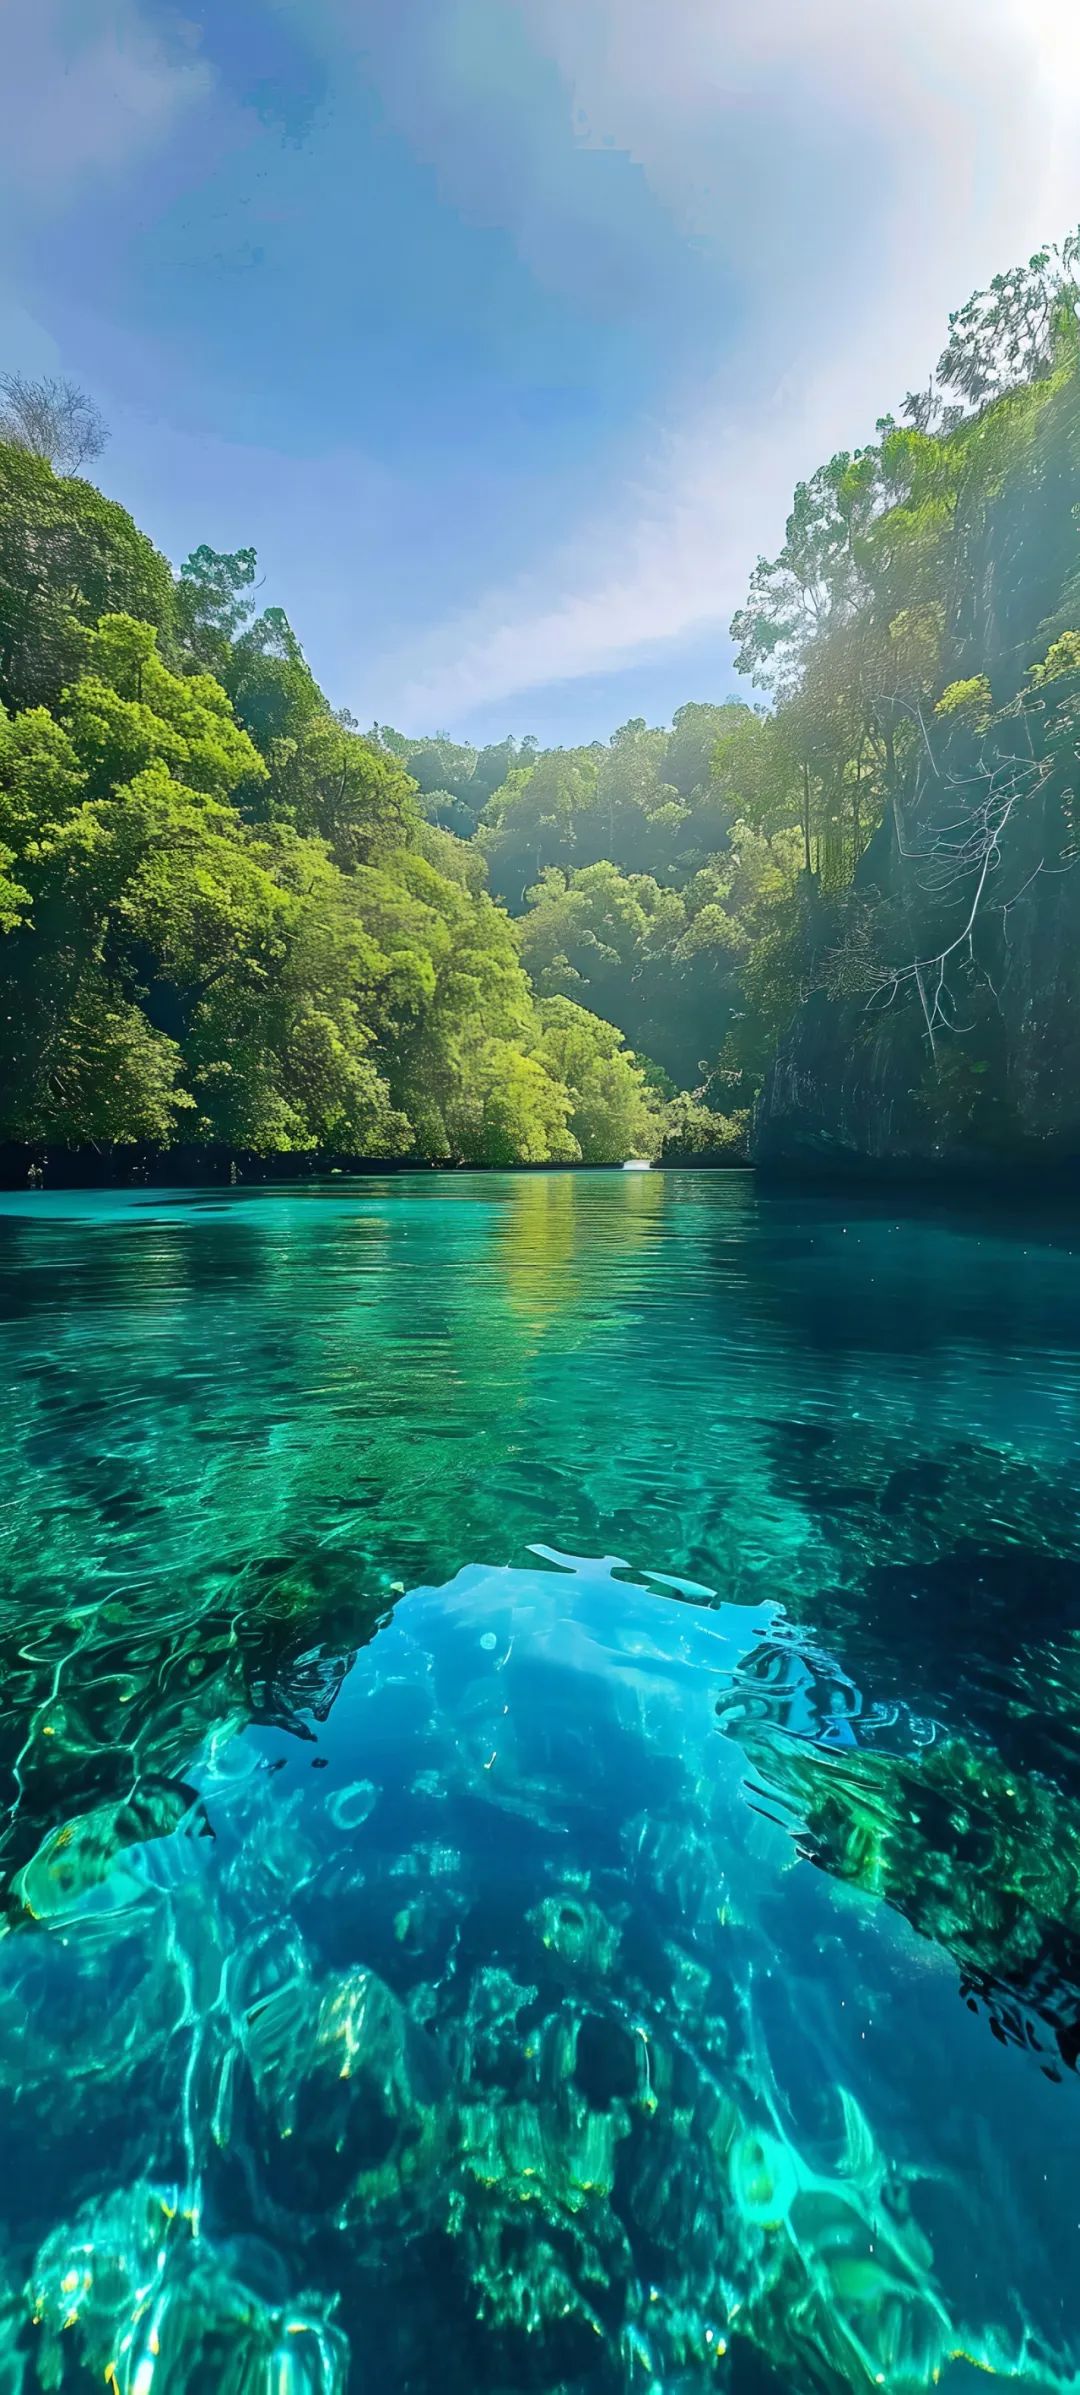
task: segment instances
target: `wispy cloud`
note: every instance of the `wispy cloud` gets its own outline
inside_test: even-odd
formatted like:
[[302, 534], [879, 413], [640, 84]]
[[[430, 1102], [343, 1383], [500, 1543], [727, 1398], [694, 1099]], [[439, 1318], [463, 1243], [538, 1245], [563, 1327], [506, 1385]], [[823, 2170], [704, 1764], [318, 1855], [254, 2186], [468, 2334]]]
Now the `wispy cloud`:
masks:
[[561, 77], [578, 142], [627, 152], [687, 237], [709, 245], [722, 275], [737, 277], [742, 302], [733, 346], [717, 325], [717, 363], [707, 392], [673, 394], [669, 422], [648, 428], [636, 476], [524, 578], [495, 590], [384, 665], [403, 721], [456, 724], [491, 702], [622, 665], [655, 645], [726, 624], [758, 552], [777, 543], [794, 481], [833, 449], [870, 436], [876, 416], [926, 375], [941, 344], [947, 313], [974, 285], [1080, 216], [1080, 19], [1069, 0], [912, 0], [900, 11], [887, 0], [727, 0], [512, 0]]
[[91, 8], [86, 0], [6, 0], [2, 18], [3, 67], [0, 76], [0, 184], [11, 195], [31, 201], [36, 211], [65, 206], [86, 174], [116, 175], [159, 148], [177, 119], [209, 93], [211, 73], [182, 28], [170, 42], [155, 30], [135, 0], [101, 0]]

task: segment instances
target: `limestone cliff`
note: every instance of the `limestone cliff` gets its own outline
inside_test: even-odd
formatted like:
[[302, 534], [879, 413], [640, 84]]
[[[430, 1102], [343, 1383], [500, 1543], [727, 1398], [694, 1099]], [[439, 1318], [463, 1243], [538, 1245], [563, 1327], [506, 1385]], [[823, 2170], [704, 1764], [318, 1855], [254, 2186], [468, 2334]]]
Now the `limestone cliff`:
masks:
[[[1052, 864], [1041, 863], [1028, 842], [1019, 862], [1014, 854], [997, 869], [1009, 884], [999, 895], [991, 876], [972, 942], [948, 960], [944, 997], [935, 1015], [939, 965], [916, 914], [909, 951], [928, 960], [918, 974], [903, 964], [861, 989], [846, 986], [829, 958], [783, 1036], [757, 1105], [753, 1141], [754, 1160], [765, 1168], [975, 1166], [984, 1161], [1080, 1158], [1080, 866], [1057, 843]], [[865, 912], [879, 920], [892, 906], [894, 931], [901, 875], [894, 862], [881, 877], [886, 887], [860, 893]]]

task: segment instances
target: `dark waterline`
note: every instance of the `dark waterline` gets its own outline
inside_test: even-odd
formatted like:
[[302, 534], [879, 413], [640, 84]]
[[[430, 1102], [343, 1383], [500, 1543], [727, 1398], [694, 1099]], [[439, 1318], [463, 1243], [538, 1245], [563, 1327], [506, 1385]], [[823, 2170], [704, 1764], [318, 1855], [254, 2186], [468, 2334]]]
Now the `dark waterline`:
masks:
[[1075, 1209], [763, 1188], [746, 1175], [415, 1175], [313, 1188], [29, 1194], [0, 1199], [4, 1566], [0, 1726], [0, 2395], [107, 2385], [123, 2395], [288, 2395], [722, 2387], [769, 2392], [980, 2385], [976, 2365], [1039, 2391], [1075, 2386], [1080, 2357], [1077, 2059], [1080, 2048], [1080, 1296]]

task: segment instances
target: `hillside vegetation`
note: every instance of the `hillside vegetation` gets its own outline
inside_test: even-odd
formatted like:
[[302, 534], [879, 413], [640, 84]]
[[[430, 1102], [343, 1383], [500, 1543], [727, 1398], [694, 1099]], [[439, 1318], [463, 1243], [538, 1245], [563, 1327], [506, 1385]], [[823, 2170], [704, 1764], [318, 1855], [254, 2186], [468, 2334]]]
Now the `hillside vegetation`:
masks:
[[835, 456], [796, 491], [782, 550], [759, 563], [733, 629], [749, 698], [682, 706], [667, 729], [631, 720], [606, 743], [546, 751], [513, 737], [482, 750], [377, 724], [366, 736], [322, 695], [283, 611], [255, 612], [256, 557], [199, 549], [176, 576], [122, 509], [15, 436], [0, 446], [0, 987], [4, 1056], [0, 1139], [17, 1145], [212, 1147], [240, 1152], [490, 1163], [741, 1158], [753, 1114], [762, 1158], [930, 1156], [1080, 1144], [1080, 892], [1076, 773], [1080, 720], [1080, 330], [1077, 319], [1078, 234], [997, 280], [954, 317], [936, 375], [863, 449]]
[[14, 443], [0, 447], [0, 1015], [3, 1037], [0, 1139], [25, 1146], [208, 1146], [269, 1156], [295, 1153], [488, 1163], [613, 1160], [660, 1146], [663, 1101], [614, 1028], [583, 1007], [534, 997], [508, 917], [488, 893], [477, 854], [426, 820], [405, 768], [328, 706], [281, 611], [254, 612], [255, 556], [197, 553], [177, 578], [121, 508]]

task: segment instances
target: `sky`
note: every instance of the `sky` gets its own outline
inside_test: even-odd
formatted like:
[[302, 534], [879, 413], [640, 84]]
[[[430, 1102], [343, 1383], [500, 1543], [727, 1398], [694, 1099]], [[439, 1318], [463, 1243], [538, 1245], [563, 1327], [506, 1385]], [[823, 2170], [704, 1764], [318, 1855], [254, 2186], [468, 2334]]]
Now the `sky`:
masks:
[[727, 627], [758, 555], [779, 547], [794, 483], [927, 381], [953, 306], [1080, 219], [1080, 6], [1070, 0], [523, 0], [0, 0], [0, 369], [70, 374], [95, 397], [112, 429], [96, 474], [177, 564], [197, 545], [258, 548], [265, 601], [284, 605], [331, 702], [370, 722], [482, 741], [515, 731], [558, 743], [604, 737], [632, 715], [663, 723], [684, 700], [722, 699], [736, 687]]

